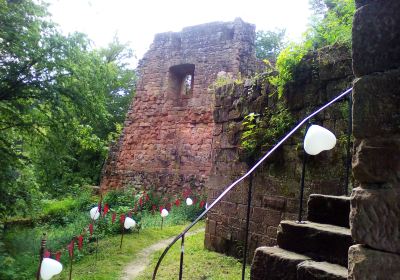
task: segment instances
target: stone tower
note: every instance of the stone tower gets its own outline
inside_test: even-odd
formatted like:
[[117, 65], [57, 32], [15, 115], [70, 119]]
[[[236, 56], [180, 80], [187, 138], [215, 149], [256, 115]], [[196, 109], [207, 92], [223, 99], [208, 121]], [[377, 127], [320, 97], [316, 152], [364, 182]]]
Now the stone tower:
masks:
[[208, 89], [216, 79], [218, 73], [223, 71], [236, 77], [240, 74], [245, 76], [251, 73], [255, 64], [255, 26], [244, 22], [240, 18], [232, 22], [216, 22], [185, 28], [180, 32], [169, 32], [156, 35], [153, 44], [140, 62], [138, 68], [139, 77], [136, 95], [128, 112], [123, 131], [118, 143], [113, 147], [103, 171], [101, 186], [102, 190], [120, 187], [130, 183], [148, 188], [153, 187], [162, 192], [174, 192], [186, 187], [197, 188], [199, 192], [208, 178], [212, 166], [211, 157], [214, 122], [213, 112], [214, 96]]

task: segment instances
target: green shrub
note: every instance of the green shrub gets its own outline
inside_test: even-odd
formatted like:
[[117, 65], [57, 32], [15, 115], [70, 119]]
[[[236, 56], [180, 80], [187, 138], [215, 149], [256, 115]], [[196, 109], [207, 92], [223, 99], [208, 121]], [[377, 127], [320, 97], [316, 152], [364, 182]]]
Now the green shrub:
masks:
[[293, 118], [283, 102], [279, 101], [275, 107], [267, 107], [262, 115], [252, 113], [246, 116], [243, 122], [242, 121], [243, 131], [241, 138], [240, 147], [242, 151], [241, 155], [244, 160], [252, 162], [258, 158], [265, 150], [270, 148], [277, 143], [284, 134], [288, 132], [288, 130], [293, 123]]
[[269, 77], [269, 82], [276, 87], [279, 98], [283, 95], [285, 85], [289, 82], [293, 80], [294, 76], [293, 75], [296, 68], [305, 55], [310, 49], [310, 45], [305, 43], [299, 44], [292, 43], [282, 51], [279, 55], [277, 59], [276, 65], [277, 75]]
[[311, 21], [310, 27], [304, 35], [304, 40], [300, 43], [292, 43], [282, 50], [278, 56], [276, 64], [276, 68], [277, 74], [269, 78], [270, 83], [275, 86], [279, 97], [283, 95], [286, 84], [293, 80], [296, 69], [302, 59], [308, 52], [325, 46], [337, 44], [351, 46], [352, 22], [353, 16], [355, 12], [355, 7], [354, 0], [312, 0], [311, 3], [314, 8], [314, 14]]

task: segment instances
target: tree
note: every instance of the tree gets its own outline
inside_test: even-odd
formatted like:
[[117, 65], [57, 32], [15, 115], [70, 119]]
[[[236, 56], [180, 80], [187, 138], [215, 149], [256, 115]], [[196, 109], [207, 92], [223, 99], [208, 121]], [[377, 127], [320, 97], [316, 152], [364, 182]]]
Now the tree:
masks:
[[115, 137], [116, 131], [124, 119], [127, 108], [134, 93], [136, 77], [134, 72], [123, 61], [133, 53], [116, 40], [107, 48], [100, 50], [91, 49], [89, 39], [83, 34], [77, 33], [67, 36], [61, 35], [54, 24], [47, 20], [47, 7], [32, 0], [18, 1], [0, 0], [0, 87], [0, 193], [5, 194], [0, 197], [0, 217], [13, 213], [22, 208], [27, 212], [27, 203], [44, 192], [53, 195], [65, 194], [73, 190], [72, 186], [78, 186], [84, 183], [94, 184], [98, 183], [101, 166], [106, 154], [110, 137]]
[[285, 46], [284, 38], [285, 36], [285, 29], [279, 29], [275, 31], [256, 31], [256, 39], [255, 43], [256, 47], [256, 57], [262, 60], [266, 59], [270, 61], [275, 61], [279, 53]]
[[310, 5], [313, 12], [312, 20], [310, 24], [310, 27], [306, 35], [308, 41], [311, 43], [313, 48], [319, 48], [327, 45], [338, 44], [343, 44], [350, 45], [351, 43], [353, 14], [355, 13], [355, 5], [354, 0], [310, 0]]

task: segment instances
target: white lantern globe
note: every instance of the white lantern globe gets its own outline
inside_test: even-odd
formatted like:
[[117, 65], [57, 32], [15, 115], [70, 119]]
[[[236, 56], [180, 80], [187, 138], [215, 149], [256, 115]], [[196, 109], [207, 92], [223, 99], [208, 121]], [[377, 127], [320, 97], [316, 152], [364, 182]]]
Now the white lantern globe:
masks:
[[166, 209], [162, 209], [161, 213], [161, 217], [164, 218], [168, 216], [169, 214], [168, 210]]
[[100, 216], [100, 214], [98, 206], [94, 207], [90, 210], [90, 216], [92, 220], [97, 220]]
[[336, 143], [336, 138], [334, 134], [329, 130], [318, 125], [312, 125], [308, 130], [305, 137], [304, 142], [304, 149], [308, 155], [316, 155], [323, 151], [331, 149], [335, 147]]
[[125, 229], [129, 229], [135, 227], [136, 225], [135, 219], [134, 221], [132, 218], [128, 217], [126, 217], [124, 223], [124, 227]]
[[189, 206], [193, 204], [193, 200], [191, 198], [187, 198], [186, 200], [186, 204]]
[[43, 258], [40, 270], [40, 275], [43, 280], [48, 280], [52, 278], [54, 276], [60, 273], [61, 273], [62, 269], [63, 268], [61, 263], [56, 260], [49, 258]]

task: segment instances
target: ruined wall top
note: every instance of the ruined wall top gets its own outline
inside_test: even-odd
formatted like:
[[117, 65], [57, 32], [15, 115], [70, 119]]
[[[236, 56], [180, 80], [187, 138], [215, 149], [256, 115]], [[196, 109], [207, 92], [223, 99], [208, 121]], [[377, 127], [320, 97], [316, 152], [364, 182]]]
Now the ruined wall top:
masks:
[[[150, 48], [138, 65], [138, 71], [139, 77], [144, 78], [149, 71], [161, 73], [167, 73], [170, 67], [178, 65], [191, 64], [195, 65], [195, 72], [206, 69], [205, 73], [196, 73], [196, 75], [201, 74], [205, 74], [201, 81], [201, 89], [206, 89], [208, 85], [214, 81], [218, 72], [222, 71], [233, 74], [235, 76], [240, 73], [246, 76], [252, 73], [256, 64], [254, 43], [255, 39], [255, 25], [247, 23], [238, 18], [231, 22], [214, 22], [183, 28], [182, 32], [169, 32], [157, 34]], [[148, 80], [140, 78], [138, 90], [143, 89]]]

